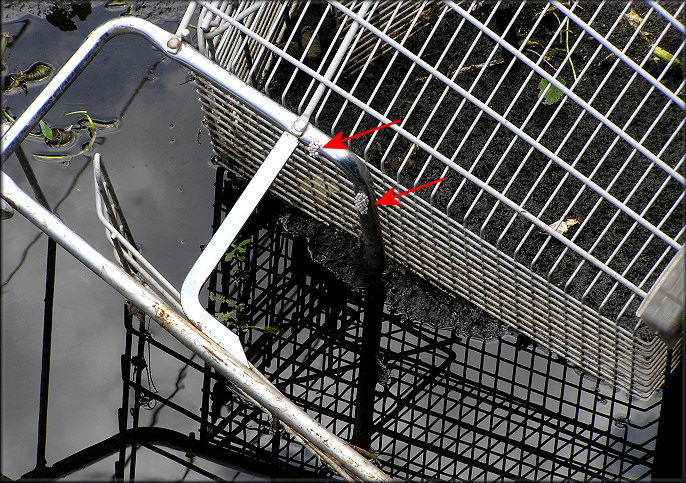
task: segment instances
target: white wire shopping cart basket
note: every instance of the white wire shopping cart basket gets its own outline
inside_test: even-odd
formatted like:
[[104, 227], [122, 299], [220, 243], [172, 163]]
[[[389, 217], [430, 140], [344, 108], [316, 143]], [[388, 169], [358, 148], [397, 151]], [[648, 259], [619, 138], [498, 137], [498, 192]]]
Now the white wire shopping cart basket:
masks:
[[[361, 235], [371, 269], [382, 270], [387, 257], [404, 264], [444, 289], [464, 297], [590, 373], [640, 396], [652, 394], [679, 362], [684, 300], [683, 253], [683, 79], [679, 58], [684, 48], [683, 4], [452, 2], [233, 2], [192, 0], [174, 36], [138, 18], [112, 20], [94, 32], [3, 137], [2, 156], [6, 159], [109, 39], [123, 33], [139, 34], [196, 73], [202, 105], [220, 163], [252, 180], [177, 292], [158, 276], [152, 285], [168, 295], [161, 298], [141, 272], [153, 273], [113, 221], [100, 212], [114, 239], [119, 261], [139, 268], [136, 279], [95, 251], [60, 221], [25, 194], [3, 173], [3, 199], [40, 227], [268, 411], [272, 412], [342, 476], [383, 479], [383, 473], [289, 402], [247, 362], [237, 337], [201, 308], [198, 291], [268, 188], [318, 219]], [[351, 142], [348, 149], [319, 149], [339, 131], [350, 135], [396, 121], [402, 121]], [[391, 188], [403, 192], [443, 177], [444, 181], [403, 197], [400, 205], [377, 207], [374, 202]], [[110, 195], [105, 174], [95, 181], [105, 206]], [[198, 48], [186, 42], [195, 30]]]
[[[285, 126], [296, 133], [310, 122], [333, 136], [341, 131], [352, 134], [402, 118], [402, 122], [349, 143], [371, 177], [372, 193], [348, 174], [340, 159], [313, 158], [307, 148], [312, 139], [306, 135], [273, 186], [275, 193], [319, 219], [363, 236], [370, 264], [381, 265], [380, 251], [450, 292], [457, 293], [591, 373], [641, 396], [653, 393], [680, 358], [668, 359], [669, 348], [680, 347], [684, 299], [683, 264], [683, 77], [679, 56], [684, 48], [683, 4], [623, 3], [342, 2], [191, 2], [188, 11], [197, 14], [198, 49], [231, 73], [298, 115], [281, 117], [281, 125], [242, 96], [226, 96], [204, 80], [199, 80], [201, 99], [216, 151], [229, 169], [251, 177]], [[446, 181], [402, 198], [401, 206], [370, 207], [373, 225], [378, 215], [383, 249], [355, 205], [361, 194], [375, 200], [391, 188], [400, 193], [438, 178]]]

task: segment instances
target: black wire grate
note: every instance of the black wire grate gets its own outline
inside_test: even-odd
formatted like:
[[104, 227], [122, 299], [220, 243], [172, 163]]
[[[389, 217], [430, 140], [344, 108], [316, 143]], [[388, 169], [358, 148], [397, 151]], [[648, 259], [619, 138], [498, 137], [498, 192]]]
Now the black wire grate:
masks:
[[[231, 304], [209, 301], [209, 312], [232, 312], [229, 321], [241, 336], [249, 360], [291, 400], [339, 436], [367, 452], [391, 477], [405, 479], [543, 479], [648, 478], [652, 469], [661, 403], [659, 394], [647, 400], [633, 396], [571, 366], [567, 361], [522, 335], [509, 331], [485, 340], [454, 328], [440, 327], [391, 313], [379, 286], [356, 291], [313, 261], [305, 240], [282, 231], [272, 200], [265, 200], [243, 230], [239, 240], [249, 239], [243, 259], [223, 262], [211, 278], [209, 291], [231, 300]], [[202, 400], [196, 408], [183, 408], [150, 392], [128, 375], [128, 384], [198, 423], [200, 443], [219, 450], [234, 467], [265, 476], [329, 477], [332, 472], [269, 417], [204, 367], [151, 340], [152, 357], [174, 357], [191, 369], [194, 377], [204, 377]], [[218, 169], [215, 230], [232, 204], [233, 181]]]

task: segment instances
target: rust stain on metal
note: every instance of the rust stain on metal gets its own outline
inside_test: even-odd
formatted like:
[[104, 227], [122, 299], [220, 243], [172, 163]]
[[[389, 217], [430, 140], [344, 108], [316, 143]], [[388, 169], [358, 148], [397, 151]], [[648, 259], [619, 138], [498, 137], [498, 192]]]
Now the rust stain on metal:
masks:
[[171, 313], [169, 308], [166, 307], [159, 304], [153, 304], [152, 307], [155, 312], [155, 319], [161, 326], [167, 330], [173, 325], [174, 314]]

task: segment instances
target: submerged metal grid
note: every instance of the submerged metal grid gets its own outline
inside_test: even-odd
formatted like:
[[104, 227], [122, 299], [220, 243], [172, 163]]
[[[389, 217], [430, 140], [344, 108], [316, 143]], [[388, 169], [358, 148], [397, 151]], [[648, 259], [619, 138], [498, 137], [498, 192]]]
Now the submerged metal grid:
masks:
[[[208, 289], [247, 304], [236, 319], [250, 360], [293, 401], [342, 438], [371, 450], [377, 456], [376, 463], [394, 479], [463, 479], [523, 478], [528, 479], [647, 478], [651, 473], [661, 401], [657, 395], [647, 399], [629, 395], [570, 365], [567, 361], [525, 337], [509, 331], [486, 341], [461, 330], [428, 326], [420, 321], [404, 321], [386, 309], [374, 312], [383, 299], [369, 299], [330, 276], [325, 269], [311, 262], [305, 242], [279, 231], [272, 206], [263, 206], [261, 219], [245, 227], [240, 239], [250, 239], [244, 263], [222, 263]], [[204, 377], [203, 394], [197, 393], [197, 405], [181, 406], [161, 395], [175, 393], [173, 386], [151, 391], [141, 379], [140, 358], [136, 370], [129, 369], [131, 352], [124, 359], [125, 390], [136, 389], [136, 401], [148, 397], [199, 426], [195, 446], [215, 461], [263, 476], [324, 477], [332, 475], [322, 463], [279, 428], [279, 424], [225, 385], [221, 377], [127, 324], [127, 351], [137, 345], [130, 335], [139, 336], [137, 353], [153, 367], [161, 367], [160, 358], [176, 358], [186, 380]], [[231, 181], [222, 179], [221, 169], [217, 180], [225, 194], [217, 197], [215, 227], [228, 210], [222, 203], [231, 203]], [[175, 462], [191, 465], [198, 475], [207, 473], [201, 459], [187, 460], [193, 450]], [[278, 325], [284, 332], [273, 335], [246, 326], [272, 327]], [[165, 456], [164, 450], [148, 443], [149, 448]], [[141, 406], [136, 402], [134, 414], [136, 422]], [[225, 310], [210, 303], [209, 310]]]
[[[353, 134], [399, 118], [403, 123], [349, 142], [350, 149], [363, 156], [373, 175], [377, 197], [393, 187], [399, 192], [444, 176], [446, 181], [404, 197], [401, 206], [379, 210], [387, 254], [435, 283], [470, 300], [591, 373], [639, 395], [650, 394], [662, 384], [668, 349], [635, 315], [637, 307], [684, 240], [683, 209], [683, 81], [679, 56], [684, 49], [683, 4], [664, 2], [657, 12], [653, 3], [502, 3], [470, 2], [314, 3], [256, 4], [243, 2], [222, 4], [225, 13], [241, 20], [243, 28], [229, 25], [216, 9], [199, 13], [206, 25], [215, 20], [219, 35], [205, 34], [199, 48], [227, 69], [327, 132]], [[277, 131], [238, 100], [228, 98], [201, 82], [200, 95], [216, 151], [228, 168], [250, 177], [271, 147]], [[276, 193], [319, 219], [357, 233], [352, 189], [326, 160], [312, 160], [302, 146], [279, 178]], [[353, 23], [359, 27], [340, 67], [332, 73], [322, 98], [314, 95], [317, 84], [308, 68], [323, 76]], [[562, 237], [548, 225], [571, 218], [581, 222]], [[655, 44], [662, 49], [656, 61]]]

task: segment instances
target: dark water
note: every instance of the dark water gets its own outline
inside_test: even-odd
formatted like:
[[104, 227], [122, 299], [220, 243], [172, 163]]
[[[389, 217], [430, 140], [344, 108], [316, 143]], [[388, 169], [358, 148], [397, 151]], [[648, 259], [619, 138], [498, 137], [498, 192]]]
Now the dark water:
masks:
[[[63, 221], [107, 257], [112, 251], [95, 211], [91, 158], [96, 151], [102, 154], [134, 235], [144, 254], [177, 288], [211, 234], [214, 169], [210, 167], [211, 148], [205, 135], [198, 146], [196, 136], [202, 117], [192, 83], [185, 83], [189, 74], [138, 37], [124, 36], [110, 42], [44, 119], [51, 126], [66, 127], [79, 117], [64, 114], [83, 109], [100, 122], [120, 119], [119, 128], [99, 131], [95, 150], [71, 160], [68, 165], [31, 160], [34, 171], [51, 206], [56, 207]], [[122, 318], [123, 297], [59, 247], [57, 257], [47, 448], [49, 465], [117, 432], [116, 410], [121, 406], [121, 375], [119, 359], [124, 349]], [[35, 466], [46, 255], [47, 240], [43, 234], [32, 244], [40, 232], [19, 214], [2, 223], [2, 474], [15, 479]], [[3, 30], [18, 36], [6, 54], [7, 73], [17, 72], [40, 60], [59, 68], [78, 47], [87, 34], [108, 19], [120, 16], [123, 10], [109, 11], [99, 2], [83, 20], [72, 17], [76, 30], [64, 31], [46, 21], [43, 14], [53, 4], [21, 2], [12, 8], [3, 8]], [[170, 31], [176, 27], [164, 20], [178, 19], [186, 6], [178, 1], [168, 8], [153, 5], [139, 13]], [[29, 84], [27, 92], [3, 96], [3, 107], [15, 116], [21, 113], [42, 87]], [[138, 477], [179, 478], [184, 471], [154, 462], [138, 467]], [[113, 458], [108, 458], [73, 476], [80, 478], [109, 479], [113, 473]], [[2, 167], [25, 191], [31, 192], [15, 156]], [[27, 154], [47, 151], [43, 142], [30, 139], [22, 144]], [[163, 383], [166, 371], [160, 366], [158, 380]], [[43, 19], [28, 13], [41, 11]]]
[[[573, 368], [557, 356], [510, 331], [465, 302], [446, 297], [397, 268], [383, 275], [388, 293], [371, 292], [356, 239], [319, 227], [279, 204], [263, 204], [241, 235], [251, 240], [244, 273], [224, 265], [213, 287], [248, 303], [236, 321], [252, 362], [294, 401], [342, 437], [372, 449], [381, 468], [400, 478], [559, 477], [643, 477], [650, 475], [661, 396], [639, 401]], [[95, 150], [64, 163], [31, 162], [48, 200], [69, 226], [105, 255], [112, 252], [96, 214], [90, 161], [97, 150], [103, 157], [133, 233], [145, 256], [177, 288], [213, 233], [216, 172], [207, 135], [195, 142], [202, 115], [190, 74], [137, 37], [119, 37], [109, 44], [44, 119], [52, 126], [69, 126], [68, 111], [85, 110], [99, 121], [120, 120], [117, 128], [99, 130]], [[122, 372], [119, 359], [126, 351], [122, 296], [58, 247], [46, 459], [49, 465], [118, 433], [117, 412], [122, 405]], [[2, 224], [2, 474], [14, 479], [35, 468], [36, 459], [46, 240], [32, 224], [17, 215]], [[239, 399], [211, 410], [222, 387], [199, 367], [182, 359], [191, 355], [154, 323], [150, 325], [155, 349], [144, 354], [159, 395], [201, 418], [203, 425], [182, 412], [161, 404], [140, 412], [140, 426], [167, 427], [185, 436], [217, 423], [208, 440], [229, 455], [231, 451], [251, 455], [254, 470], [243, 472], [205, 460], [201, 466], [221, 478], [252, 479], [251, 473], [268, 474], [263, 465], [294, 465], [305, 474], [327, 475], [323, 466], [274, 428], [274, 423]], [[67, 10], [46, 20], [51, 4], [20, 5], [3, 11], [3, 30], [17, 36], [6, 55], [7, 75], [41, 60], [59, 68], [92, 29], [126, 10], [107, 10], [101, 2], [86, 10]], [[176, 480], [186, 477], [186, 468], [149, 449], [141, 448], [137, 455], [136, 478]], [[185, 7], [184, 2], [163, 6], [140, 4], [135, 13], [172, 32]], [[71, 475], [71, 479], [111, 480], [117, 455], [112, 455]], [[19, 115], [42, 86], [28, 85], [28, 95], [18, 92], [3, 97], [3, 108]], [[2, 168], [28, 192], [29, 188], [14, 156]], [[230, 199], [241, 185], [220, 179], [217, 189]], [[41, 140], [29, 139], [23, 145], [28, 155], [47, 150]], [[285, 331], [278, 337], [245, 326], [279, 326]], [[178, 357], [160, 350], [165, 345], [180, 353]], [[379, 333], [367, 329], [376, 320]], [[189, 479], [205, 478], [194, 472]]]

